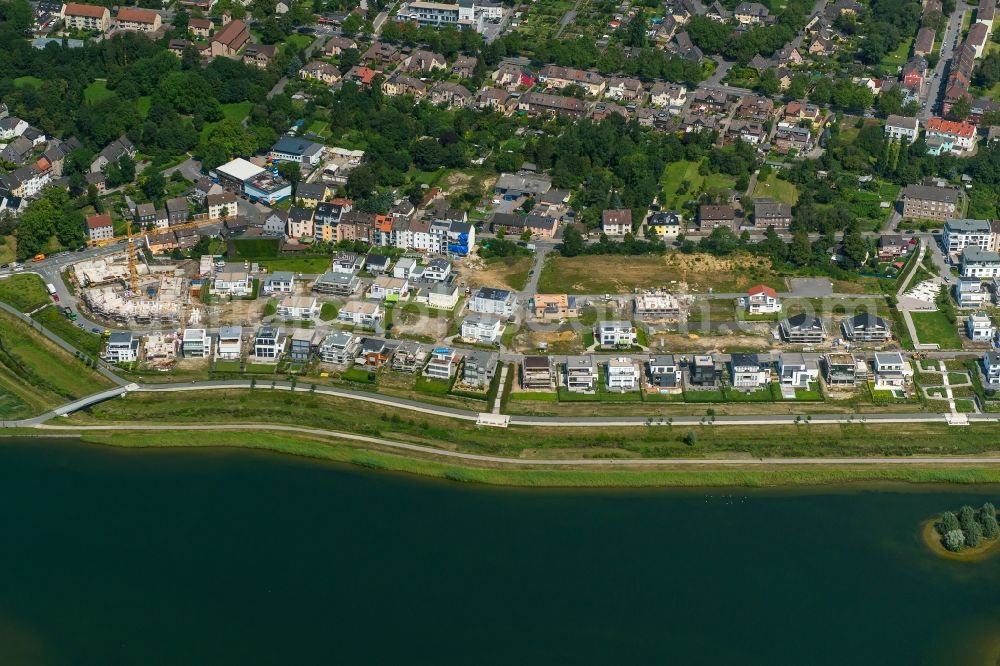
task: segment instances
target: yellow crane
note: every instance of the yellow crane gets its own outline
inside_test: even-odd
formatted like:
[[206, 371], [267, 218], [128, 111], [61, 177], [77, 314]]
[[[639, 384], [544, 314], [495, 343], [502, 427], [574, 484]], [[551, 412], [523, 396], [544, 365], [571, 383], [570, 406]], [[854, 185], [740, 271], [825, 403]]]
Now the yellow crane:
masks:
[[132, 227], [131, 220], [126, 217], [127, 243], [127, 254], [130, 285], [131, 289], [134, 295], [138, 295], [139, 290], [138, 285], [138, 279], [136, 255], [136, 249], [135, 240], [132, 233]]

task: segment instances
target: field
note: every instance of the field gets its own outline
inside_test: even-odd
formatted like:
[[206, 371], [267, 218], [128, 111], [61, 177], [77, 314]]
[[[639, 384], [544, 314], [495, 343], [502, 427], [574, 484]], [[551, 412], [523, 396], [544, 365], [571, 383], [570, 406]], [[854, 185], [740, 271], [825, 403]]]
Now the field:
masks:
[[771, 198], [777, 201], [793, 205], [797, 202], [798, 196], [798, 191], [794, 184], [782, 179], [778, 178], [775, 173], [770, 173], [766, 179], [762, 181], [758, 180], [753, 195], [756, 198]]
[[248, 238], [232, 240], [235, 248], [238, 258], [253, 259], [277, 258], [280, 248], [280, 240], [271, 238]]
[[460, 268], [462, 278], [470, 288], [486, 286], [504, 287], [515, 290], [523, 289], [528, 279], [530, 270], [534, 259], [533, 255], [526, 254], [509, 257], [499, 257], [487, 259], [480, 263], [474, 264], [467, 262]]
[[98, 102], [114, 95], [115, 93], [108, 89], [106, 80], [98, 79], [89, 84], [84, 90], [84, 96], [86, 103], [91, 104]]
[[[664, 194], [663, 207], [667, 209], [680, 209], [686, 201], [697, 197], [699, 192], [718, 193], [734, 187], [736, 181], [732, 177], [722, 174], [712, 174], [705, 176], [699, 174], [699, 163], [684, 160], [668, 164], [661, 180]], [[683, 192], [679, 191], [683, 183], [686, 188]]]
[[327, 255], [323, 256], [302, 257], [290, 256], [286, 258], [279, 258], [258, 260], [260, 264], [271, 272], [280, 271], [289, 271], [297, 273], [314, 274], [320, 274], [325, 272], [330, 269], [331, 263], [331, 257]]
[[14, 236], [5, 236], [0, 238], [0, 264], [12, 262], [16, 259], [16, 240]]
[[15, 274], [0, 281], [0, 300], [23, 312], [30, 312], [52, 301], [41, 278], [33, 274]]
[[910, 312], [920, 344], [939, 344], [941, 349], [962, 349], [962, 341], [957, 331], [956, 325], [949, 321], [945, 314], [939, 311], [931, 312]]
[[29, 329], [27, 325], [9, 314], [0, 312], [0, 392], [5, 395], [13, 394], [36, 414], [56, 406], [110, 387], [109, 381], [77, 360], [70, 354]]
[[569, 258], [553, 256], [547, 258], [540, 277], [538, 291], [544, 293], [597, 294], [612, 293], [630, 293], [634, 288], [645, 289], [670, 286], [672, 282], [686, 282], [692, 291], [705, 292], [709, 289], [722, 293], [742, 291], [757, 283], [764, 283], [779, 289], [785, 289], [784, 281], [774, 273], [768, 261], [748, 256], [737, 256], [721, 259], [702, 254], [684, 255], [677, 252], [664, 255], [621, 256], [605, 255], [588, 255]]

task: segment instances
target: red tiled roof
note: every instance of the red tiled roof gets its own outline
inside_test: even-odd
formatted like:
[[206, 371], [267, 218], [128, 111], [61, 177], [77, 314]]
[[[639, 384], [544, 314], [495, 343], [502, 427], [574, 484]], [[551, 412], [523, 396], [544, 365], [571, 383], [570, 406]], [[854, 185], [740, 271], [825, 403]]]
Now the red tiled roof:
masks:
[[753, 296], [762, 293], [772, 298], [777, 298], [777, 292], [772, 288], [762, 284], [751, 287], [748, 291], [748, 295]]
[[118, 10], [117, 20], [138, 23], [153, 24], [156, 18], [157, 14], [153, 11], [128, 7], [123, 7]]
[[88, 229], [96, 229], [111, 226], [113, 226], [113, 224], [111, 216], [107, 214], [94, 214], [86, 217], [86, 225]]
[[65, 15], [72, 16], [84, 16], [94, 18], [102, 18], [107, 10], [104, 6], [74, 3], [67, 3], [65, 10]]
[[975, 133], [975, 127], [967, 123], [952, 121], [934, 117], [929, 120], [927, 124], [927, 130], [967, 138], [972, 137]]

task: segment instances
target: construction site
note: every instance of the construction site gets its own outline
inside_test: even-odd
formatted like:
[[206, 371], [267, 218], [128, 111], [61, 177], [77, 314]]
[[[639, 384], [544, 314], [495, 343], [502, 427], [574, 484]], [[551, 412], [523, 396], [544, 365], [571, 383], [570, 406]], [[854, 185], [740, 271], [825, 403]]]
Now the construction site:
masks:
[[190, 302], [190, 278], [183, 265], [150, 265], [143, 262], [130, 263], [127, 251], [80, 262], [73, 266], [70, 273], [73, 279], [80, 288], [80, 298], [90, 312], [100, 318], [122, 324], [133, 322], [137, 324], [174, 323], [181, 321], [184, 309]]

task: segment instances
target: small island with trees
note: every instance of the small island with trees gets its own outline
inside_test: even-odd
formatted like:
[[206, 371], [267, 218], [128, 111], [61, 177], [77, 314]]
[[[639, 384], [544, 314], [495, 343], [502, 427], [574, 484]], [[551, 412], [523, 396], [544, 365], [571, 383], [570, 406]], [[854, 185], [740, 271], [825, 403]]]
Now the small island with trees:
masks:
[[957, 514], [951, 511], [946, 511], [938, 518], [927, 521], [924, 530], [925, 541], [937, 552], [952, 559], [978, 559], [996, 546], [1000, 541], [997, 537], [1000, 533], [995, 507], [992, 503], [986, 502], [977, 510], [968, 505], [963, 505]]

